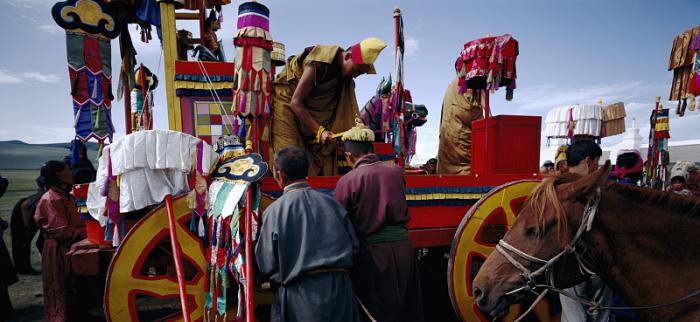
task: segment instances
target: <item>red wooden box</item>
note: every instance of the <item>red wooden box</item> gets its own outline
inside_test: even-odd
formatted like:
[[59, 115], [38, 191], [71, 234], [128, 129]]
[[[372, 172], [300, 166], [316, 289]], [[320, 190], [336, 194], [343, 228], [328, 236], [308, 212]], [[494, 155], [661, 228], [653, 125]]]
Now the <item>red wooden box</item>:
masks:
[[102, 227], [98, 221], [94, 219], [88, 219], [84, 221], [86, 228], [87, 238], [91, 243], [96, 244], [101, 244], [110, 245], [113, 243], [110, 241], [105, 241], [104, 238], [105, 227]]
[[541, 134], [541, 117], [537, 116], [500, 115], [472, 122], [471, 175], [498, 174], [529, 174], [538, 173], [539, 167], [539, 157]]

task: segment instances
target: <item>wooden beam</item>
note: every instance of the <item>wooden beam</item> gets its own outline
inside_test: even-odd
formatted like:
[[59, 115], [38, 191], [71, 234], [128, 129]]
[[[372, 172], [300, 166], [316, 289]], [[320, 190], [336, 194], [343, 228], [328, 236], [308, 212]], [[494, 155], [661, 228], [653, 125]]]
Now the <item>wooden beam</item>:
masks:
[[169, 130], [182, 131], [182, 118], [179, 99], [176, 95], [174, 86], [175, 74], [175, 61], [177, 58], [177, 51], [175, 15], [175, 7], [173, 2], [160, 2], [161, 14], [161, 20], [163, 39], [162, 45], [164, 58], [163, 56], [165, 74], [166, 94]]
[[178, 20], [198, 20], [200, 19], [199, 14], [198, 12], [191, 13], [189, 12], [179, 12], [175, 13], [175, 19]]

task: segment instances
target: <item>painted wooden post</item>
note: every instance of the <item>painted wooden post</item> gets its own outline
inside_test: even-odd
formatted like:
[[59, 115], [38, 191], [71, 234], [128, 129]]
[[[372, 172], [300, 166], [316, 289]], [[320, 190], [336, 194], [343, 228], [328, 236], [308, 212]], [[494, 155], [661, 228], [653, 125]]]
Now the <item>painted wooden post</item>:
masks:
[[175, 6], [173, 2], [160, 1], [162, 30], [163, 38], [162, 46], [164, 58], [163, 56], [165, 71], [166, 97], [167, 104], [169, 129], [176, 131], [182, 131], [182, 119], [179, 99], [176, 95], [174, 86], [175, 82], [175, 61], [177, 57]]

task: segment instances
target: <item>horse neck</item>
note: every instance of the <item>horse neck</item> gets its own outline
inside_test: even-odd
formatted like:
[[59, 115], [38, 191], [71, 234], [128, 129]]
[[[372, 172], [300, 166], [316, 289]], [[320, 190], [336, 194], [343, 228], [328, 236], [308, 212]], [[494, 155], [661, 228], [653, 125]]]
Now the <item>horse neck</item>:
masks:
[[[595, 270], [618, 295], [622, 297], [628, 306], [640, 306], [653, 305], [670, 302], [700, 288], [700, 277], [697, 272], [700, 261], [700, 240], [697, 236], [700, 231], [700, 218], [695, 218], [627, 200], [622, 196], [612, 192], [605, 193], [591, 231], [585, 234], [583, 240], [596, 266]], [[660, 317], [668, 317], [680, 314], [679, 309], [692, 310], [692, 304], [698, 305], [700, 301], [697, 297], [682, 304], [662, 309], [637, 311], [640, 316], [653, 320]]]

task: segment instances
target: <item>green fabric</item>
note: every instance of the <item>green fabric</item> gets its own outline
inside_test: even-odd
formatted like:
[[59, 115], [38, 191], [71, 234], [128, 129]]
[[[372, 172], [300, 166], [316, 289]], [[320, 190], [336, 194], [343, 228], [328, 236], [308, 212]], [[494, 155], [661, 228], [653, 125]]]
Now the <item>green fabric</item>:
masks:
[[83, 43], [83, 35], [67, 32], [66, 34], [67, 54], [68, 64], [75, 69], [79, 69], [85, 66], [84, 56], [83, 51], [84, 46]]
[[216, 199], [214, 205], [214, 209], [211, 215], [213, 218], [217, 218], [220, 216], [224, 206], [228, 198], [229, 193], [233, 189], [234, 185], [232, 184], [224, 183], [217, 194]]
[[91, 104], [90, 108], [91, 110], [91, 117], [93, 124], [93, 132], [99, 136], [103, 137], [109, 134], [108, 131], [109, 127], [108, 126], [108, 121], [105, 109], [97, 106], [98, 105]]
[[102, 40], [98, 40], [100, 51], [100, 57], [102, 66], [102, 70], [105, 75], [111, 76], [112, 72], [111, 63], [111, 42], [108, 40]]
[[408, 230], [405, 224], [400, 224], [398, 225], [394, 225], [386, 226], [380, 229], [374, 233], [366, 236], [362, 238], [363, 242], [371, 244], [378, 243], [397, 241], [408, 240]]

